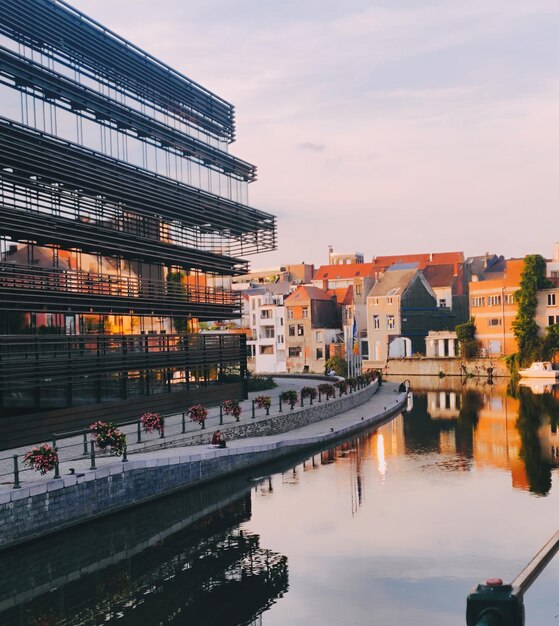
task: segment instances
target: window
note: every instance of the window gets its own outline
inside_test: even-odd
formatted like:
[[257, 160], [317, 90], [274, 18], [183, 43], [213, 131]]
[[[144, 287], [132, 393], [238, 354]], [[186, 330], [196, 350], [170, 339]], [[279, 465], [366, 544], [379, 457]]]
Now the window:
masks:
[[281, 317], [279, 319], [279, 325], [282, 326], [284, 325], [284, 319], [285, 318]]
[[485, 306], [485, 297], [473, 297], [472, 302], [472, 307], [481, 307]]
[[294, 325], [290, 325], [289, 328], [289, 335], [290, 337], [294, 337], [295, 335], [295, 327]]
[[358, 297], [359, 296], [362, 294], [362, 287], [361, 283], [357, 283], [355, 287], [355, 293]]
[[256, 324], [256, 316], [254, 313], [252, 316], [252, 325], [255, 326]]
[[302, 351], [301, 347], [290, 347], [288, 351], [288, 356], [293, 358], [294, 357], [300, 357]]
[[378, 297], [374, 297], [372, 300], [373, 302], [373, 306], [378, 306], [379, 302], [379, 298]]
[[373, 329], [375, 330], [379, 330], [380, 328], [380, 316], [378, 315], [373, 315], [373, 319], [372, 317], [373, 323]]
[[497, 306], [501, 305], [501, 296], [499, 295], [497, 296], [488, 296], [488, 305], [491, 306]]
[[321, 348], [317, 348], [316, 351], [316, 359], [322, 359], [323, 357], [323, 349]]
[[315, 340], [318, 344], [318, 342], [322, 342], [322, 331], [316, 331], [315, 334]]
[[552, 315], [550, 316], [548, 316], [548, 325], [550, 326], [555, 324], [559, 324], [559, 315], [554, 316]]
[[387, 300], [387, 304], [392, 304], [393, 302], [393, 301], [392, 297], [388, 297]]
[[260, 354], [263, 355], [267, 355], [274, 354], [274, 346], [270, 345], [266, 346], [260, 346]]
[[304, 319], [308, 319], [308, 307], [303, 307], [302, 310], [302, 318]]
[[514, 294], [505, 294], [504, 299], [504, 303], [507, 304], [514, 304]]
[[439, 298], [439, 307], [442, 308], [446, 308], [447, 306], [446, 300], [445, 298], [441, 298], [440, 300]]
[[386, 318], [387, 325], [387, 329], [395, 329], [395, 316], [393, 315], [387, 315]]
[[268, 309], [261, 311], [261, 319], [272, 319], [272, 311]]
[[251, 306], [251, 307], [254, 312], [256, 303], [255, 299], [252, 299]]
[[287, 310], [287, 318], [289, 319], [293, 319], [293, 309], [289, 308]]
[[500, 326], [502, 325], [502, 321], [501, 318], [492, 318], [488, 320], [488, 325], [491, 327]]
[[279, 344], [283, 344], [284, 342], [284, 336], [282, 335], [278, 335], [277, 338], [277, 343]]
[[548, 294], [547, 295], [547, 305], [550, 306], [556, 306], [556, 294], [554, 293], [550, 293]]
[[297, 327], [297, 335], [299, 336], [303, 336], [304, 334], [304, 329], [303, 325], [299, 324]]

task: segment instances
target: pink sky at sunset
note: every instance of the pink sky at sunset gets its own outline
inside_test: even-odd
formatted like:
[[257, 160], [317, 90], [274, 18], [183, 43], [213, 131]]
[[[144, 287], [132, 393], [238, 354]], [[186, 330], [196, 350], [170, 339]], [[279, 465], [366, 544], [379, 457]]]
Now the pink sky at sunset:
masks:
[[239, 1], [211, 0], [201, 3], [172, 0], [74, 0], [71, 4], [236, 105], [238, 139], [231, 147], [231, 152], [258, 165], [259, 180], [250, 187], [250, 204], [278, 215], [279, 251], [250, 259], [254, 268], [292, 262], [326, 262], [328, 243], [339, 251], [362, 250], [368, 260], [373, 255], [461, 249], [469, 256], [490, 251], [513, 257], [535, 252], [550, 256], [553, 242], [558, 239], [559, 161], [559, 4], [553, 0], [494, 0], [400, 0], [335, 2], [331, 0]]

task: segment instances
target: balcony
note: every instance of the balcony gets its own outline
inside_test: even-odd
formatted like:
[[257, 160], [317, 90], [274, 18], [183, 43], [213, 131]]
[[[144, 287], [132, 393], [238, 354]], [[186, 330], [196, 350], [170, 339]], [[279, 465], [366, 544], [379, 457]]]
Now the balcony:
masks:
[[38, 310], [50, 312], [78, 312], [106, 314], [128, 313], [132, 310], [135, 314], [176, 315], [192, 315], [202, 319], [230, 318], [240, 307], [240, 297], [238, 293], [211, 288], [177, 284], [131, 276], [122, 276], [53, 268], [48, 268], [0, 262], [0, 308], [21, 311]]

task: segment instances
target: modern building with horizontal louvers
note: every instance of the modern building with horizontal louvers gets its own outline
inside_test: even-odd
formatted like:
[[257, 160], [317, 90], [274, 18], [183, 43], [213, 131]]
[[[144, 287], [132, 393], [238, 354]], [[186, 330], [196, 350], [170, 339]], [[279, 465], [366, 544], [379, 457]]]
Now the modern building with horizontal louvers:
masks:
[[0, 327], [0, 446], [24, 431], [39, 439], [55, 430], [84, 425], [97, 418], [131, 419], [150, 409], [168, 409], [240, 395], [246, 366], [246, 338], [241, 334], [198, 334], [198, 322], [239, 318], [240, 295], [231, 291], [232, 277], [249, 271], [245, 256], [276, 248], [275, 216], [248, 206], [248, 185], [256, 179], [256, 167], [231, 155], [228, 150], [235, 137], [234, 106], [60, 0], [0, 0]]

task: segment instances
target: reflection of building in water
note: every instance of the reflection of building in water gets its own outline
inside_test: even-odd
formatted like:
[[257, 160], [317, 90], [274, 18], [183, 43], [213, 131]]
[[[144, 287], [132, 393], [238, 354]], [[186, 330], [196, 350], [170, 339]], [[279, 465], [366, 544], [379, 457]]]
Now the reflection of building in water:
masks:
[[513, 488], [528, 489], [528, 482], [524, 462], [520, 457], [521, 439], [517, 427], [519, 404], [518, 399], [511, 397], [503, 390], [490, 394], [485, 394], [481, 397], [483, 401], [479, 414], [478, 424], [474, 434], [474, 459], [477, 466], [489, 466], [509, 470], [510, 468]]
[[28, 615], [28, 623], [65, 625], [83, 623], [110, 623], [114, 620], [123, 625], [189, 623], [228, 624], [252, 623], [279, 596], [287, 590], [288, 580], [287, 558], [260, 546], [260, 536], [239, 531], [238, 524], [250, 518], [250, 493], [202, 519], [168, 537], [141, 549], [127, 543], [126, 530], [111, 538], [111, 552], [122, 550], [123, 558], [109, 565], [101, 563], [68, 574], [63, 581], [40, 585], [36, 572], [29, 572], [27, 578], [28, 589], [14, 596], [12, 584], [4, 589], [0, 601], [0, 622], [4, 626], [21, 625], [21, 615]]
[[427, 400], [429, 413], [433, 419], [454, 419], [458, 418], [461, 404], [461, 393], [454, 391], [431, 391], [427, 392]]

